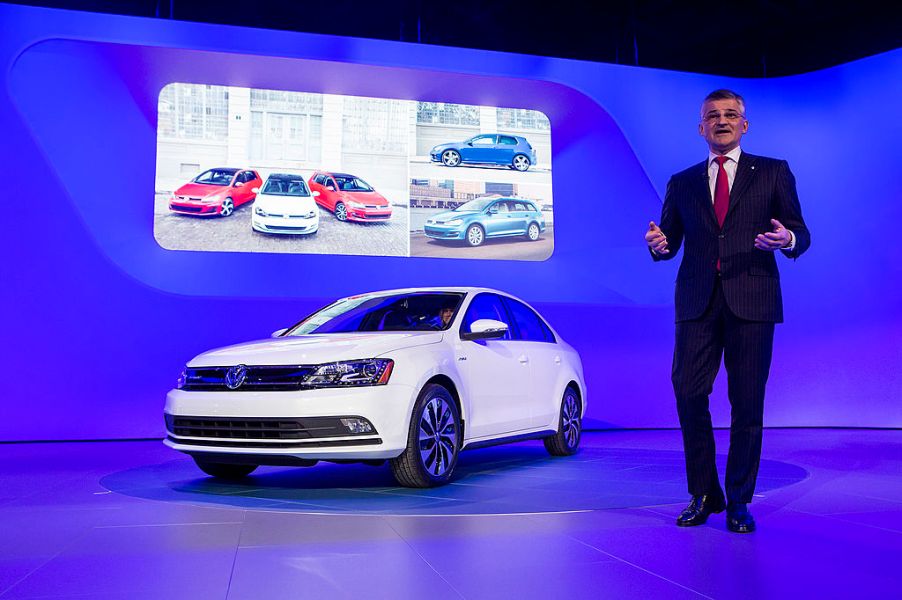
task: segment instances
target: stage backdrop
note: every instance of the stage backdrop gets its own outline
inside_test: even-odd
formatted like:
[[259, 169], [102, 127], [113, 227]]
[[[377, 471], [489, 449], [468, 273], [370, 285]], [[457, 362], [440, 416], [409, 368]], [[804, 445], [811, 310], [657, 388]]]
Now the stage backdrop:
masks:
[[[782, 79], [748, 80], [489, 52], [0, 5], [0, 129], [3, 133], [3, 195], [0, 327], [3, 331], [0, 440], [93, 439], [163, 436], [161, 405], [186, 360], [208, 348], [265, 336], [337, 297], [378, 289], [436, 285], [482, 285], [506, 290], [534, 304], [583, 356], [589, 390], [590, 427], [669, 427], [677, 424], [669, 377], [673, 334], [672, 295], [677, 263], [652, 264], [642, 238], [649, 220], [658, 218], [668, 175], [706, 157], [706, 147], [697, 133], [699, 102], [713, 88], [730, 87], [745, 95], [751, 125], [743, 149], [790, 161], [813, 239], [811, 250], [795, 263], [779, 256], [787, 318], [779, 328], [766, 408], [767, 426], [902, 426], [902, 278], [896, 232], [902, 212], [901, 169], [902, 50], [818, 72]], [[155, 202], [160, 205], [158, 124], [202, 158], [183, 161], [174, 175], [189, 179], [203, 166], [255, 148], [279, 161], [279, 135], [293, 136], [321, 153], [335, 146], [332, 162], [352, 163], [346, 143], [317, 147], [310, 137], [352, 126], [329, 122], [327, 100], [338, 96], [413, 101], [405, 159], [419, 164], [432, 140], [459, 141], [488, 128], [512, 134], [526, 130], [538, 152], [537, 165], [523, 176], [548, 174], [540, 189], [500, 168], [497, 181], [484, 181], [484, 170], [461, 171], [481, 180], [448, 183], [422, 163], [423, 175], [410, 178], [411, 188], [466, 199], [465, 190], [518, 189], [553, 208], [553, 251], [541, 261], [253, 252], [210, 252], [165, 249], [154, 237]], [[322, 113], [289, 105], [282, 121], [277, 108], [298, 96], [265, 96], [267, 116], [254, 117], [254, 93], [245, 101], [247, 122], [207, 86], [322, 95]], [[206, 154], [223, 112], [249, 146], [231, 144]], [[721, 377], [711, 404], [717, 425], [728, 425], [729, 411]], [[159, 94], [172, 83], [208, 96], [180, 101]], [[394, 200], [399, 214], [417, 207], [406, 197]], [[176, 125], [160, 109], [183, 111]], [[445, 110], [453, 104], [477, 109]]]

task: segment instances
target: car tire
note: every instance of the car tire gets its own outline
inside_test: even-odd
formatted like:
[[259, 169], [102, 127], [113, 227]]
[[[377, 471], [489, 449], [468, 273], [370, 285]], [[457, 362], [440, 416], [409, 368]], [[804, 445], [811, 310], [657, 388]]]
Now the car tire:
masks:
[[226, 198], [222, 203], [220, 207], [220, 213], [219, 213], [221, 217], [227, 217], [233, 214], [235, 209], [234, 204], [232, 198]]
[[528, 227], [525, 236], [528, 241], [538, 241], [541, 231], [538, 224], [532, 221]]
[[338, 202], [335, 207], [335, 216], [338, 220], [343, 222], [347, 221], [347, 209], [343, 202]]
[[467, 227], [465, 238], [467, 244], [472, 247], [480, 246], [485, 240], [485, 231], [479, 224], [474, 224]]
[[461, 162], [461, 157], [459, 153], [455, 150], [449, 150], [451, 149], [443, 151], [441, 155], [441, 160], [444, 165], [450, 167], [454, 167], [458, 166]]
[[572, 387], [568, 387], [564, 393], [561, 403], [557, 432], [551, 436], [544, 438], [544, 444], [547, 451], [553, 456], [569, 456], [577, 452], [581, 436], [581, 403], [577, 391]]
[[220, 479], [231, 480], [239, 480], [244, 478], [254, 471], [258, 465], [250, 464], [237, 464], [210, 462], [194, 458], [196, 464], [199, 469], [207, 474]]
[[531, 161], [526, 155], [522, 154], [518, 154], [514, 156], [511, 165], [512, 168], [518, 171], [523, 172], [527, 171], [531, 165]]
[[445, 387], [437, 384], [427, 384], [419, 395], [413, 409], [409, 430], [407, 446], [399, 457], [389, 460], [393, 476], [401, 486], [415, 488], [425, 488], [443, 485], [449, 481], [457, 463], [462, 439], [459, 411], [453, 397]]

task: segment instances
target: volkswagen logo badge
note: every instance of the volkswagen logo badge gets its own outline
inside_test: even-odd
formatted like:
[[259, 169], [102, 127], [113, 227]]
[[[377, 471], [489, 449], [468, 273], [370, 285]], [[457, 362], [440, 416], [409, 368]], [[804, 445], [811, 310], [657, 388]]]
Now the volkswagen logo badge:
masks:
[[239, 388], [245, 381], [247, 373], [247, 366], [239, 364], [231, 367], [226, 371], [225, 382], [227, 387], [233, 390]]

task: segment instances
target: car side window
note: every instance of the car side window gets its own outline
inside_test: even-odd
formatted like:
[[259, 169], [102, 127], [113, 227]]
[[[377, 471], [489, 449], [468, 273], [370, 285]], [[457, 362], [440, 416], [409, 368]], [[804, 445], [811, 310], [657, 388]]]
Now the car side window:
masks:
[[473, 145], [495, 145], [495, 136], [486, 136], [473, 139]]
[[[509, 318], [506, 310], [500, 297], [495, 294], [485, 293], [481, 293], [475, 297], [469, 306], [462, 322], [460, 332], [470, 332], [472, 323], [481, 319], [491, 319], [505, 323], [510, 328]], [[511, 331], [509, 328], [502, 340], [511, 340]]]
[[521, 202], [512, 202], [512, 210], [517, 211], [524, 211], [528, 210], [525, 204]]
[[516, 146], [517, 142], [515, 138], [510, 136], [500, 136], [499, 143], [503, 145], [509, 145]]
[[554, 343], [556, 341], [554, 336], [550, 329], [539, 316], [526, 305], [510, 298], [505, 298], [505, 302], [511, 313], [514, 321], [517, 326], [518, 339], [526, 341], [534, 341]]

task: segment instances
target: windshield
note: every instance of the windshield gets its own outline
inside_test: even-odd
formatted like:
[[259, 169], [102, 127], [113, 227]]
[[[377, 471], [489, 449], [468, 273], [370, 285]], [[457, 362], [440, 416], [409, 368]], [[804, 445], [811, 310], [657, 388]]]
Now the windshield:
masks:
[[360, 179], [355, 177], [333, 176], [338, 186], [341, 191], [360, 192], [371, 192], [374, 190], [367, 183]]
[[310, 196], [310, 193], [305, 182], [302, 177], [292, 178], [283, 177], [277, 178], [270, 177], [264, 186], [261, 193], [267, 195], [291, 196], [304, 197]]
[[230, 184], [234, 175], [237, 171], [237, 169], [210, 169], [210, 170], [203, 172], [192, 180], [195, 183], [209, 185], [226, 186]]
[[386, 295], [364, 295], [342, 299], [310, 316], [286, 332], [285, 337], [316, 333], [338, 333], [396, 331], [445, 330], [450, 327], [464, 298], [465, 293], [445, 292], [426, 292]]
[[481, 211], [492, 202], [494, 201], [494, 198], [478, 198], [476, 199], [465, 203], [452, 210], [457, 212], [472, 211]]

